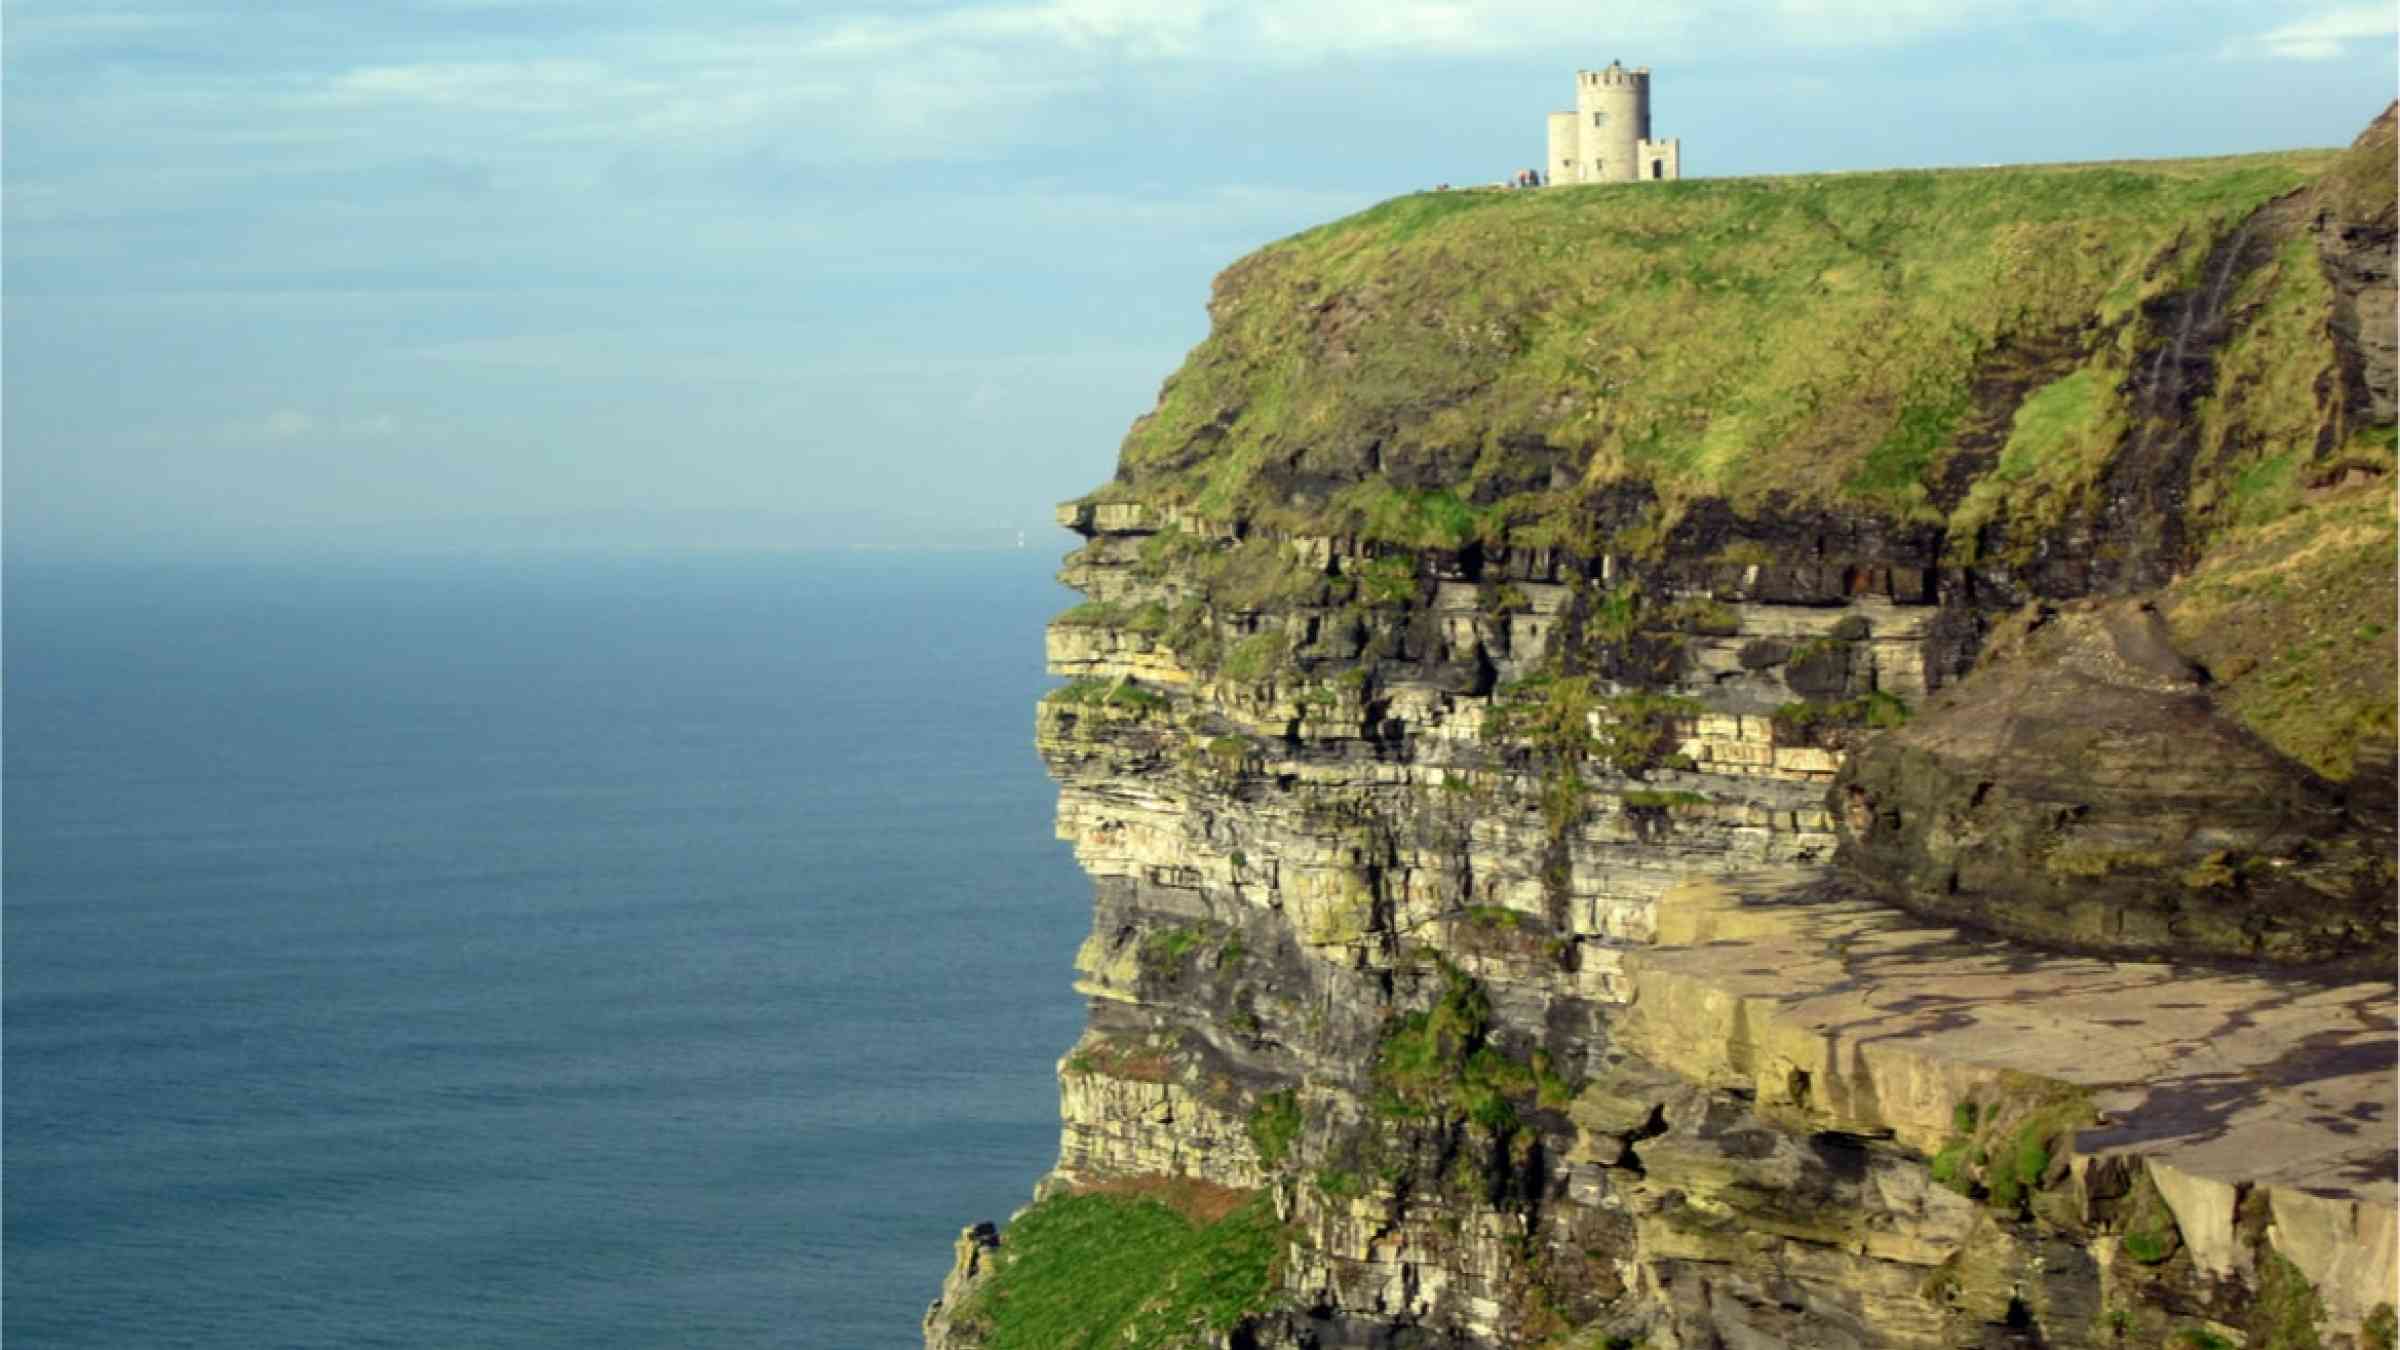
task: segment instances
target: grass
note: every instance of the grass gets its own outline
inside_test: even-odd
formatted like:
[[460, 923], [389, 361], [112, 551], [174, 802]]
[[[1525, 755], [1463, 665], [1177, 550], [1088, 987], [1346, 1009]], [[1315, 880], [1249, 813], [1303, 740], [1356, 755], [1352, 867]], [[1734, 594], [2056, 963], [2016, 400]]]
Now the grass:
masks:
[[2032, 391], [2018, 407], [1994, 469], [1974, 486], [1948, 520], [1953, 553], [1967, 554], [1977, 531], [2012, 502], [2022, 507], [2025, 497], [2063, 496], [2096, 474], [2126, 430], [2109, 379], [2094, 368], [2084, 366]]
[[1073, 706], [1104, 708], [1140, 714], [1158, 711], [1167, 705], [1168, 699], [1162, 694], [1126, 679], [1079, 678], [1048, 692], [1044, 697], [1044, 701]]
[[1103, 602], [1084, 602], [1058, 615], [1051, 622], [1055, 625], [1065, 627], [1124, 627], [1128, 617], [1127, 612], [1117, 605]]
[[1144, 969], [1164, 974], [1172, 974], [1184, 966], [1192, 953], [1205, 942], [1206, 936], [1199, 930], [1188, 927], [1175, 927], [1156, 931], [1145, 938], [1139, 951], [1139, 962]]
[[2057, 1152], [2094, 1113], [2086, 1097], [2039, 1079], [2027, 1079], [2021, 1090], [1990, 1103], [1962, 1102], [1953, 1107], [1952, 1134], [1928, 1162], [1935, 1183], [2006, 1212], [2017, 1212], [2043, 1184]]
[[1172, 1079], [1176, 1065], [1171, 1046], [1138, 1038], [1102, 1037], [1089, 1040], [1066, 1060], [1065, 1071], [1078, 1075], [1093, 1075], [1149, 1083], [1163, 1083]]
[[1881, 729], [1904, 725], [1912, 714], [1907, 703], [1895, 695], [1876, 689], [1856, 698], [1830, 701], [1796, 701], [1779, 705], [1770, 715], [1779, 732], [1803, 738], [1820, 727], [1865, 727]]
[[1536, 676], [1499, 688], [1481, 726], [1481, 736], [1489, 742], [1522, 742], [1548, 762], [1573, 766], [1594, 759], [1623, 774], [1636, 775], [1658, 765], [1671, 741], [1675, 721], [1701, 712], [1699, 702], [1678, 696], [1637, 691], [1611, 695], [1599, 694], [1588, 676]]
[[[2017, 338], [2127, 323], [2152, 295], [2192, 283], [2206, 246], [2257, 206], [2332, 164], [2331, 152], [2297, 152], [2196, 161], [1677, 182], [1629, 192], [1573, 188], [1535, 193], [1419, 193], [1281, 241], [1233, 265], [1219, 282], [1212, 331], [1125, 443], [1124, 461], [1140, 494], [1267, 523], [1432, 547], [1508, 536], [1559, 518], [1580, 486], [1636, 476], [1650, 480], [1670, 507], [1701, 495], [1926, 510], [1924, 484], [1951, 451], [1979, 364]], [[2018, 460], [2029, 464], [2073, 441], [2044, 435], [2092, 422], [2107, 373], [2097, 370], [2034, 410]], [[1441, 451], [1442, 482], [1412, 486], [1388, 470], [1418, 448]], [[1545, 447], [1573, 482], [1562, 490], [1516, 471], [1529, 447]], [[1327, 500], [1297, 501], [1279, 486], [1290, 472], [1350, 484]]]
[[1470, 506], [1451, 490], [1407, 490], [1377, 478], [1356, 483], [1336, 494], [1331, 503], [1332, 515], [1346, 526], [1345, 531], [1367, 539], [1410, 547], [1456, 548], [1484, 536], [1488, 528], [1498, 523], [1496, 514]]
[[2396, 1350], [2400, 1345], [2400, 1315], [2396, 1315], [2394, 1304], [2388, 1302], [2379, 1304], [2371, 1311], [2362, 1328], [2362, 1338], [2368, 1350]]
[[1286, 1089], [1263, 1095], [1248, 1119], [1247, 1132], [1263, 1165], [1272, 1168], [1279, 1166], [1288, 1155], [1304, 1123], [1295, 1090]]
[[1252, 681], [1263, 679], [1280, 669], [1289, 650], [1289, 640], [1282, 631], [1277, 630], [1252, 635], [1237, 642], [1225, 651], [1218, 672], [1230, 680]]
[[[2278, 520], [2226, 529], [2206, 562], [2170, 590], [2163, 608], [2178, 644], [2211, 671], [2218, 705], [2284, 752], [2337, 781], [2351, 777], [2360, 745], [2393, 736], [2395, 699], [2400, 695], [2400, 657], [2389, 634], [2395, 622], [2394, 556], [2400, 545], [2388, 475], [2363, 485], [2313, 494]], [[2380, 451], [2370, 442], [2348, 452], [2363, 459]], [[2259, 475], [2277, 472], [2270, 458], [2254, 466]]]
[[1204, 1342], [1221, 1336], [1272, 1302], [1284, 1235], [1265, 1197], [1254, 1197], [1214, 1222], [1197, 1222], [1154, 1198], [1111, 1194], [1072, 1194], [1044, 1199], [1017, 1217], [1005, 1230], [992, 1275], [965, 1315], [991, 1350], [1143, 1350]]
[[2315, 1330], [2325, 1311], [2319, 1294], [2296, 1265], [2281, 1253], [2270, 1250], [2261, 1258], [2259, 1290], [2248, 1319], [2249, 1343], [2258, 1350], [2322, 1350], [2322, 1343]]
[[1414, 560], [1406, 555], [1387, 555], [1370, 560], [1357, 568], [1355, 574], [1359, 595], [1366, 603], [1376, 606], [1404, 606], [1413, 603], [1419, 593]]
[[1315, 1175], [1314, 1181], [1321, 1194], [1332, 1199], [1349, 1199], [1364, 1194], [1365, 1182], [1357, 1173], [1344, 1169], [1329, 1169], [1320, 1169]]
[[1396, 1018], [1379, 1043], [1374, 1071], [1378, 1107], [1384, 1114], [1404, 1118], [1431, 1115], [1466, 1118], [1503, 1139], [1518, 1129], [1520, 1106], [1561, 1105], [1573, 1098], [1577, 1087], [1552, 1071], [1546, 1055], [1526, 1061], [1505, 1054], [1491, 1043], [1491, 1005], [1479, 982], [1444, 961], [1441, 991], [1428, 1009]]

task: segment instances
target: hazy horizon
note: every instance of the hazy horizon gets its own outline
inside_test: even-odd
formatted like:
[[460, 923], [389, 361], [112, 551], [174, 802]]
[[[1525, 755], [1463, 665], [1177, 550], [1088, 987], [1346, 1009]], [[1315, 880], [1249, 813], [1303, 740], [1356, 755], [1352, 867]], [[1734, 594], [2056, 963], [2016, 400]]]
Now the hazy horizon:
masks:
[[2313, 4], [2267, 19], [2245, 6], [1828, 0], [1683, 5], [1609, 20], [1552, 0], [1267, 6], [1252, 0], [1035, 0], [794, 9], [746, 0], [678, 7], [527, 0], [411, 0], [253, 13], [191, 0], [11, 3], [5, 52], [6, 544], [10, 558], [829, 546], [944, 548], [982, 537], [1057, 548], [1049, 507], [1107, 479], [1122, 433], [1205, 330], [1209, 277], [1259, 244], [1435, 182], [1482, 183], [1542, 159], [1543, 114], [1570, 100], [1572, 70], [1619, 59], [1653, 69], [1655, 131], [1682, 140], [1688, 176], [2170, 157], [2344, 144], [2394, 96], [2389, 6]]

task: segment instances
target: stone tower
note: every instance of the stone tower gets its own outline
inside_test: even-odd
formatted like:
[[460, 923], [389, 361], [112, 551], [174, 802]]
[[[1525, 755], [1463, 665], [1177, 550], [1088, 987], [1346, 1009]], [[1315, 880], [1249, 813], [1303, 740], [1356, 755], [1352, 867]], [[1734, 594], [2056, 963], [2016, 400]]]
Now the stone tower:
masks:
[[1576, 72], [1576, 107], [1571, 111], [1552, 112], [1548, 118], [1548, 152], [1544, 172], [1553, 184], [1672, 180], [1680, 177], [1680, 140], [1651, 140], [1650, 72], [1646, 67], [1629, 70], [1614, 61], [1606, 70]]

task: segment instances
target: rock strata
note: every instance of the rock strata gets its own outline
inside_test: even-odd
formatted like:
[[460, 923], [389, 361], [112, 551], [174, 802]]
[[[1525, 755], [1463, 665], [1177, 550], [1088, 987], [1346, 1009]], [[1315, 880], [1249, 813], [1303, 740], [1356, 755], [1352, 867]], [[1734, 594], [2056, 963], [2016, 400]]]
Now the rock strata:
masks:
[[2206, 673], [2177, 651], [2158, 612], [2135, 600], [2041, 614], [2033, 631], [1849, 762], [1839, 793], [1846, 861], [1898, 903], [1934, 916], [1973, 922], [2044, 945], [2121, 953], [2173, 952], [2307, 963], [2354, 955], [2387, 968], [2394, 940], [2390, 834], [2357, 828], [2340, 791], [2215, 710], [2206, 692]]
[[[2392, 467], [2388, 363], [2352, 305], [2374, 268], [2323, 243], [2366, 210], [2334, 180], [2388, 149], [2121, 176], [1911, 177], [1686, 186], [1639, 202], [1566, 192], [1396, 203], [1265, 249], [1219, 279], [1212, 332], [1128, 440], [1117, 481], [1059, 514], [1083, 540], [1061, 575], [1086, 601], [1053, 622], [1035, 742], [1060, 787], [1057, 827], [1095, 883], [1094, 923], [1074, 962], [1091, 1023], [1062, 1059], [1060, 1159], [1008, 1227], [968, 1233], [926, 1331], [933, 1350], [1037, 1344], [1281, 1347], [2389, 1347], [2393, 1344], [2394, 996], [2390, 802]], [[1719, 342], [1786, 316], [1761, 296], [1806, 310], [1806, 341]], [[1941, 274], [1950, 314], [1910, 309]]]

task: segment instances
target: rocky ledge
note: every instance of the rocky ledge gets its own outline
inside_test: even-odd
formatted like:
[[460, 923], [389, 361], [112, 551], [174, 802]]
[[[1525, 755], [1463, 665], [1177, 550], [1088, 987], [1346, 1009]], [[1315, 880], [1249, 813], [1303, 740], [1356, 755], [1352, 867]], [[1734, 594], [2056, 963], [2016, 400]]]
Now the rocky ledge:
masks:
[[[1740, 876], [1681, 887], [1663, 903], [1660, 944], [1627, 960], [1634, 1001], [1620, 1033], [1627, 1050], [1690, 1081], [1742, 1092], [1782, 1131], [1865, 1140], [1929, 1160], [1934, 1178], [1984, 1202], [1971, 1224], [2014, 1192], [2025, 1195], [2031, 1226], [1993, 1225], [1973, 1256], [1980, 1293], [2006, 1319], [2009, 1298], [2058, 1343], [2155, 1343], [2183, 1313], [2227, 1340], [2255, 1332], [2268, 1344], [2300, 1340], [2296, 1326], [2260, 1326], [2255, 1312], [2285, 1264], [2317, 1299], [2309, 1322], [2356, 1330], [2392, 1300], [2400, 1145], [2394, 984], [2389, 979], [2322, 980], [2254, 970], [2061, 957], [1914, 921], [1814, 877]], [[1971, 1234], [1953, 1229], [1950, 1252], [1965, 1254]]]

